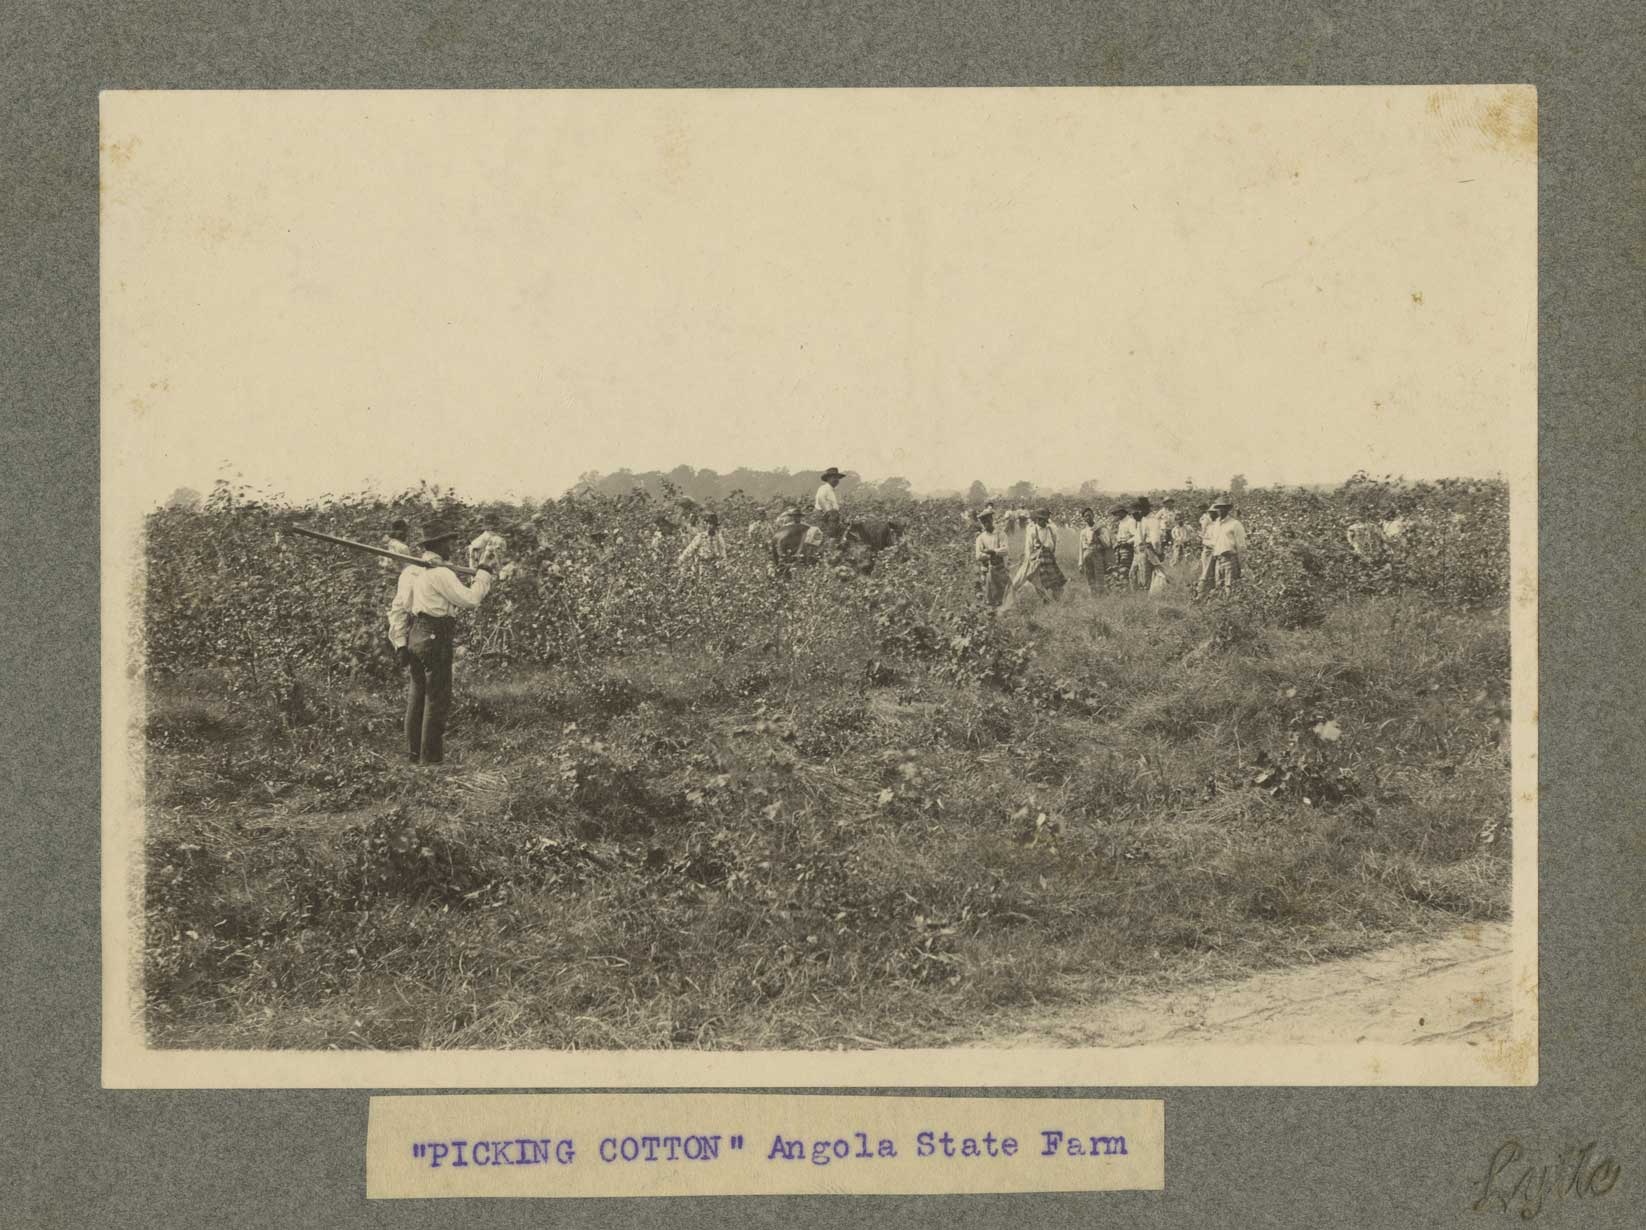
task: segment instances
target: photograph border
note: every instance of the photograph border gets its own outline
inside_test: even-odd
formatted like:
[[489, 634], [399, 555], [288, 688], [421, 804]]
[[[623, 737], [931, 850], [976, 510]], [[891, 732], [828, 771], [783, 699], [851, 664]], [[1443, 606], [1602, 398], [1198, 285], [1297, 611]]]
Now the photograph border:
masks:
[[[393, 1051], [339, 1049], [326, 1051], [151, 1048], [145, 1045], [139, 1018], [143, 911], [143, 690], [135, 669], [140, 655], [144, 512], [128, 450], [153, 429], [103, 421], [104, 954], [105, 970], [103, 1081], [109, 1087], [342, 1087], [501, 1088], [524, 1081], [566, 1087], [859, 1087], [928, 1082], [942, 1086], [1401, 1085], [1527, 1085], [1537, 1081], [1536, 804], [1537, 523], [1535, 389], [1528, 389], [1502, 422], [1509, 491], [1512, 859], [1510, 1023], [1501, 1034], [1412, 1045], [1373, 1043], [1267, 1045], [1218, 1042], [1046, 1048], [972, 1046], [829, 1050], [475, 1050], [452, 1048]], [[1299, 108], [1325, 109], [1335, 97], [1351, 113], [1382, 88], [1417, 94], [1417, 87], [1304, 87], [1291, 100]], [[1530, 87], [1487, 82], [1465, 97], [1475, 107], [1537, 105]], [[111, 382], [131, 375], [110, 367], [128, 351], [107, 333], [112, 312], [104, 310], [104, 416], [126, 414], [110, 394]], [[105, 92], [102, 109], [119, 115], [102, 144], [141, 139], [120, 129], [122, 93]], [[1103, 87], [1064, 87], [1042, 93], [1080, 96], [1101, 113]], [[1536, 176], [1535, 161], [1517, 150], [1496, 152], [1521, 176]], [[942, 91], [943, 99], [1008, 91], [1011, 87]], [[354, 94], [311, 95], [327, 105], [348, 106]], [[1535, 334], [1518, 362], [1535, 365]], [[1535, 248], [1509, 254], [1535, 265]], [[108, 309], [111, 275], [105, 272], [103, 296]], [[485, 95], [463, 94], [464, 109]], [[442, 97], [421, 91], [416, 102]], [[115, 268], [123, 285], [128, 265]]]

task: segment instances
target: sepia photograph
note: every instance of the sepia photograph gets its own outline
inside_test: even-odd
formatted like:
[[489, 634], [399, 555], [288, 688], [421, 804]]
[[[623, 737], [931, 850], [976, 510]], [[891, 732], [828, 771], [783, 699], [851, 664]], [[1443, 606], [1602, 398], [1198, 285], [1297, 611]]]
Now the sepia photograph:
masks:
[[1519, 1084], [1536, 1083], [1537, 98], [1530, 86], [1417, 87], [105, 92], [100, 111], [104, 1072], [108, 1086]]

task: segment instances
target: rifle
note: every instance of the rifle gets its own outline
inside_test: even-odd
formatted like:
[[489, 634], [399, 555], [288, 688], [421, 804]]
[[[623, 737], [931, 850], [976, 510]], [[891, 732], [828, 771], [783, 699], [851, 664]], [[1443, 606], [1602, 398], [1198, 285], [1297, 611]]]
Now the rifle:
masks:
[[410, 555], [405, 555], [380, 547], [319, 532], [296, 525], [288, 525], [288, 529], [297, 534], [321, 541], [394, 560], [404, 564], [426, 567], [445, 566], [460, 576], [471, 577], [475, 575], [478, 570], [447, 562], [439, 564]]

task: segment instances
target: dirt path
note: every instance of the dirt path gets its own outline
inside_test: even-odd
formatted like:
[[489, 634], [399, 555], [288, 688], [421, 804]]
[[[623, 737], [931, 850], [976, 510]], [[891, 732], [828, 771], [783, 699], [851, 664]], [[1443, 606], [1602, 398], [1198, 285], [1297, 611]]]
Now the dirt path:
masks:
[[1509, 925], [1505, 924], [1468, 925], [1444, 938], [1396, 946], [1368, 955], [1154, 995], [1127, 997], [1093, 1007], [1058, 1010], [1031, 1021], [1022, 1033], [990, 1043], [1028, 1047], [1129, 1046], [1204, 1042], [1298, 1044], [1475, 1042], [1509, 1037], [1511, 974]]

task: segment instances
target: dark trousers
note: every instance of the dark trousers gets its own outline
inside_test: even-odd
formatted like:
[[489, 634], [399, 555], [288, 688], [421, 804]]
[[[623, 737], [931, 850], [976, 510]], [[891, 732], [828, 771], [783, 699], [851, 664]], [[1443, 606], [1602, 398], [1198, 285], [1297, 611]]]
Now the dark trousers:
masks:
[[1109, 551], [1101, 548], [1092, 550], [1081, 563], [1081, 571], [1091, 593], [1101, 593], [1105, 587], [1105, 575], [1109, 566]]
[[407, 641], [411, 656], [409, 667], [410, 681], [405, 726], [408, 749], [412, 758], [427, 764], [442, 763], [444, 734], [451, 703], [454, 619], [416, 615]]

